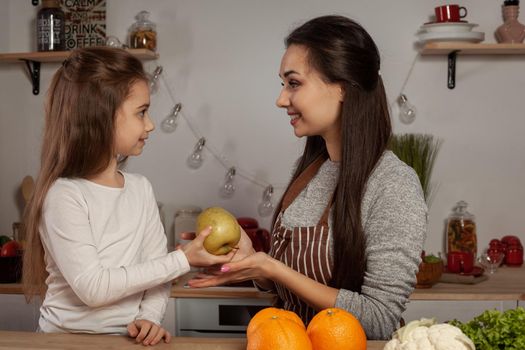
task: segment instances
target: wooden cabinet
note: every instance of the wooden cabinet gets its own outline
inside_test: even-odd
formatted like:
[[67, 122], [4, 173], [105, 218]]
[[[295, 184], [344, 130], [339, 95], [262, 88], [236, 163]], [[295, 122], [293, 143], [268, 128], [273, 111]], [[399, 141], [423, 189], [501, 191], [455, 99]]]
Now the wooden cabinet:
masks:
[[37, 329], [40, 312], [39, 311], [39, 302], [35, 301], [29, 304], [26, 303], [24, 295], [20, 294], [0, 294], [0, 330], [9, 331], [26, 331], [33, 332]]
[[515, 308], [519, 305], [525, 305], [525, 266], [519, 267], [504, 267], [499, 268], [494, 274], [489, 274], [488, 279], [477, 284], [439, 283], [427, 289], [417, 289], [412, 293], [407, 309], [403, 315], [403, 319], [407, 322], [424, 317], [429, 318], [435, 317], [437, 321], [442, 322], [454, 319], [465, 322], [480, 314], [487, 309], [496, 309], [502, 311]]

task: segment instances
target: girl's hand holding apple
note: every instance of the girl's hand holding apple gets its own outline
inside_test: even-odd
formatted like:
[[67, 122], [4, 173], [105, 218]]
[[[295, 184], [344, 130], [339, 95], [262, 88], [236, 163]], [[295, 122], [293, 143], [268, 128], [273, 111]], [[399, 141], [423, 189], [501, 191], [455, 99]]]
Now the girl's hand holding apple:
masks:
[[234, 254], [234, 249], [229, 253], [225, 255], [214, 255], [210, 253], [205, 249], [204, 244], [205, 239], [212, 233], [212, 227], [208, 227], [203, 230], [190, 242], [186, 244], [181, 246], [180, 248], [185, 254], [187, 258], [190, 265], [196, 267], [204, 267], [219, 264], [223, 264], [229, 262], [232, 258]]

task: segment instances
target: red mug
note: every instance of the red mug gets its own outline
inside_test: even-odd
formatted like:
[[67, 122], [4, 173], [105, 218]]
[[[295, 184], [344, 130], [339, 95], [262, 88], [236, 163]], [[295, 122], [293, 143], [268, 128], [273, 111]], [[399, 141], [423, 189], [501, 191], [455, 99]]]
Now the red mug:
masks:
[[472, 254], [467, 252], [449, 252], [447, 256], [447, 271], [454, 273], [469, 273], [473, 271], [473, 261], [474, 259]]
[[467, 8], [457, 5], [443, 5], [441, 6], [435, 7], [435, 12], [436, 22], [458, 22], [467, 15]]

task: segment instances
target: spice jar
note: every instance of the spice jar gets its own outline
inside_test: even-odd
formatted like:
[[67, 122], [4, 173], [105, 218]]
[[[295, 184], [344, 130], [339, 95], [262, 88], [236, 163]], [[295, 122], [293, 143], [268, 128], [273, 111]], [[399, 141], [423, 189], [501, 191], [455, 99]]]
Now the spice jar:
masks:
[[464, 201], [459, 201], [454, 208], [452, 213], [449, 216], [447, 226], [447, 246], [448, 252], [469, 252], [473, 257], [477, 257], [477, 239], [475, 217], [466, 210], [468, 204]]
[[37, 51], [61, 51], [65, 50], [65, 15], [60, 6], [60, 0], [43, 0], [41, 9], [37, 13], [36, 25], [37, 35]]
[[137, 21], [130, 27], [129, 44], [130, 48], [145, 48], [156, 52], [157, 40], [156, 25], [148, 19], [150, 13], [146, 11], [140, 11], [136, 17]]

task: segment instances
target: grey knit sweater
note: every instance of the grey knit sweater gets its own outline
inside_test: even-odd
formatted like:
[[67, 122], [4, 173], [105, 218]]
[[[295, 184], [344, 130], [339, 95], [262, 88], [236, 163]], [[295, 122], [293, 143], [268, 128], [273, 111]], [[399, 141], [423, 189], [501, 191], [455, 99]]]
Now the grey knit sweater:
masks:
[[[414, 170], [401, 161], [391, 151], [386, 151], [383, 155], [368, 181], [361, 207], [362, 224], [366, 238], [366, 269], [361, 294], [340, 288], [335, 306], [347, 310], [356, 316], [362, 324], [369, 339], [389, 339], [396, 328], [416, 281], [415, 277], [420, 260], [420, 255], [426, 237], [427, 219], [427, 209], [419, 180]], [[307, 186], [283, 214], [282, 223], [285, 227], [309, 226], [317, 224], [337, 183], [339, 171], [339, 163], [327, 160]], [[331, 215], [328, 224], [332, 227]]]

